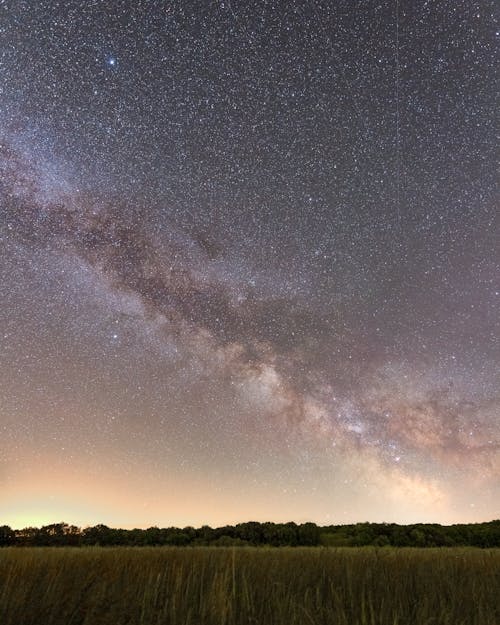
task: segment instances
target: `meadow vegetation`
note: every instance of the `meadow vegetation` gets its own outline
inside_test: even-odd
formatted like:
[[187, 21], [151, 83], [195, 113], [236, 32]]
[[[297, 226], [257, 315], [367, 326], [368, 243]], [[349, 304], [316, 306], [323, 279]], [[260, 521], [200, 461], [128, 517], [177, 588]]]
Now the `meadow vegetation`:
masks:
[[0, 550], [0, 625], [498, 625], [500, 621], [500, 550], [468, 548], [393, 548], [389, 547], [337, 548], [313, 547], [80, 547], [6, 547]]

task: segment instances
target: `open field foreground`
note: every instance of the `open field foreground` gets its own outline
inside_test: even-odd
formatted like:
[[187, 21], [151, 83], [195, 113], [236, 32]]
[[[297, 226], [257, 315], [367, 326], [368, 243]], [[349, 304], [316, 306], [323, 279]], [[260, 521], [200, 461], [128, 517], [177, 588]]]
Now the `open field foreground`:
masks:
[[0, 551], [0, 624], [9, 625], [328, 625], [498, 625], [500, 621], [500, 550], [482, 550], [470, 548], [431, 549], [353, 548], [108, 548], [91, 547], [87, 548], [5, 548]]

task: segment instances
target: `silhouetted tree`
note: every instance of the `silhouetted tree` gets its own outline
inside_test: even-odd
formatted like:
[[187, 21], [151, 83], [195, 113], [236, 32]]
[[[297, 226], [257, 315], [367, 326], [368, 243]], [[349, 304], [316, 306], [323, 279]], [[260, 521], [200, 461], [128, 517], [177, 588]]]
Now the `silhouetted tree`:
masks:
[[8, 525], [0, 526], [0, 546], [9, 546], [15, 544], [15, 540], [16, 536], [14, 531]]

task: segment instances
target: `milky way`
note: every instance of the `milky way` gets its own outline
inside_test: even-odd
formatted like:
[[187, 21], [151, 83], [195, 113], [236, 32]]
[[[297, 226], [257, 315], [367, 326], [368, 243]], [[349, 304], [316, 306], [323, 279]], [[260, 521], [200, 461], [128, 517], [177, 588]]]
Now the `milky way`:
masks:
[[56, 2], [1, 2], [0, 79], [0, 519], [15, 526], [61, 520], [126, 526], [219, 524], [247, 520], [444, 522], [486, 520], [500, 515], [499, 239], [494, 128], [495, 71], [498, 36], [493, 2], [233, 2]]

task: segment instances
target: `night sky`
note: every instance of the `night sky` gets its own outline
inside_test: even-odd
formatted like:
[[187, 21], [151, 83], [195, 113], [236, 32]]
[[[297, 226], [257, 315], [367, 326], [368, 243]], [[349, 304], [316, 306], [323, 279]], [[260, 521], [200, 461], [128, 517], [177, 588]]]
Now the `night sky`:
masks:
[[0, 521], [18, 527], [61, 521], [118, 526], [218, 525], [253, 520], [340, 523], [366, 521], [449, 523], [486, 520], [500, 517], [500, 259], [495, 126], [496, 70], [499, 33], [492, 0], [363, 1], [345, 0], [116, 0], [0, 0]]

